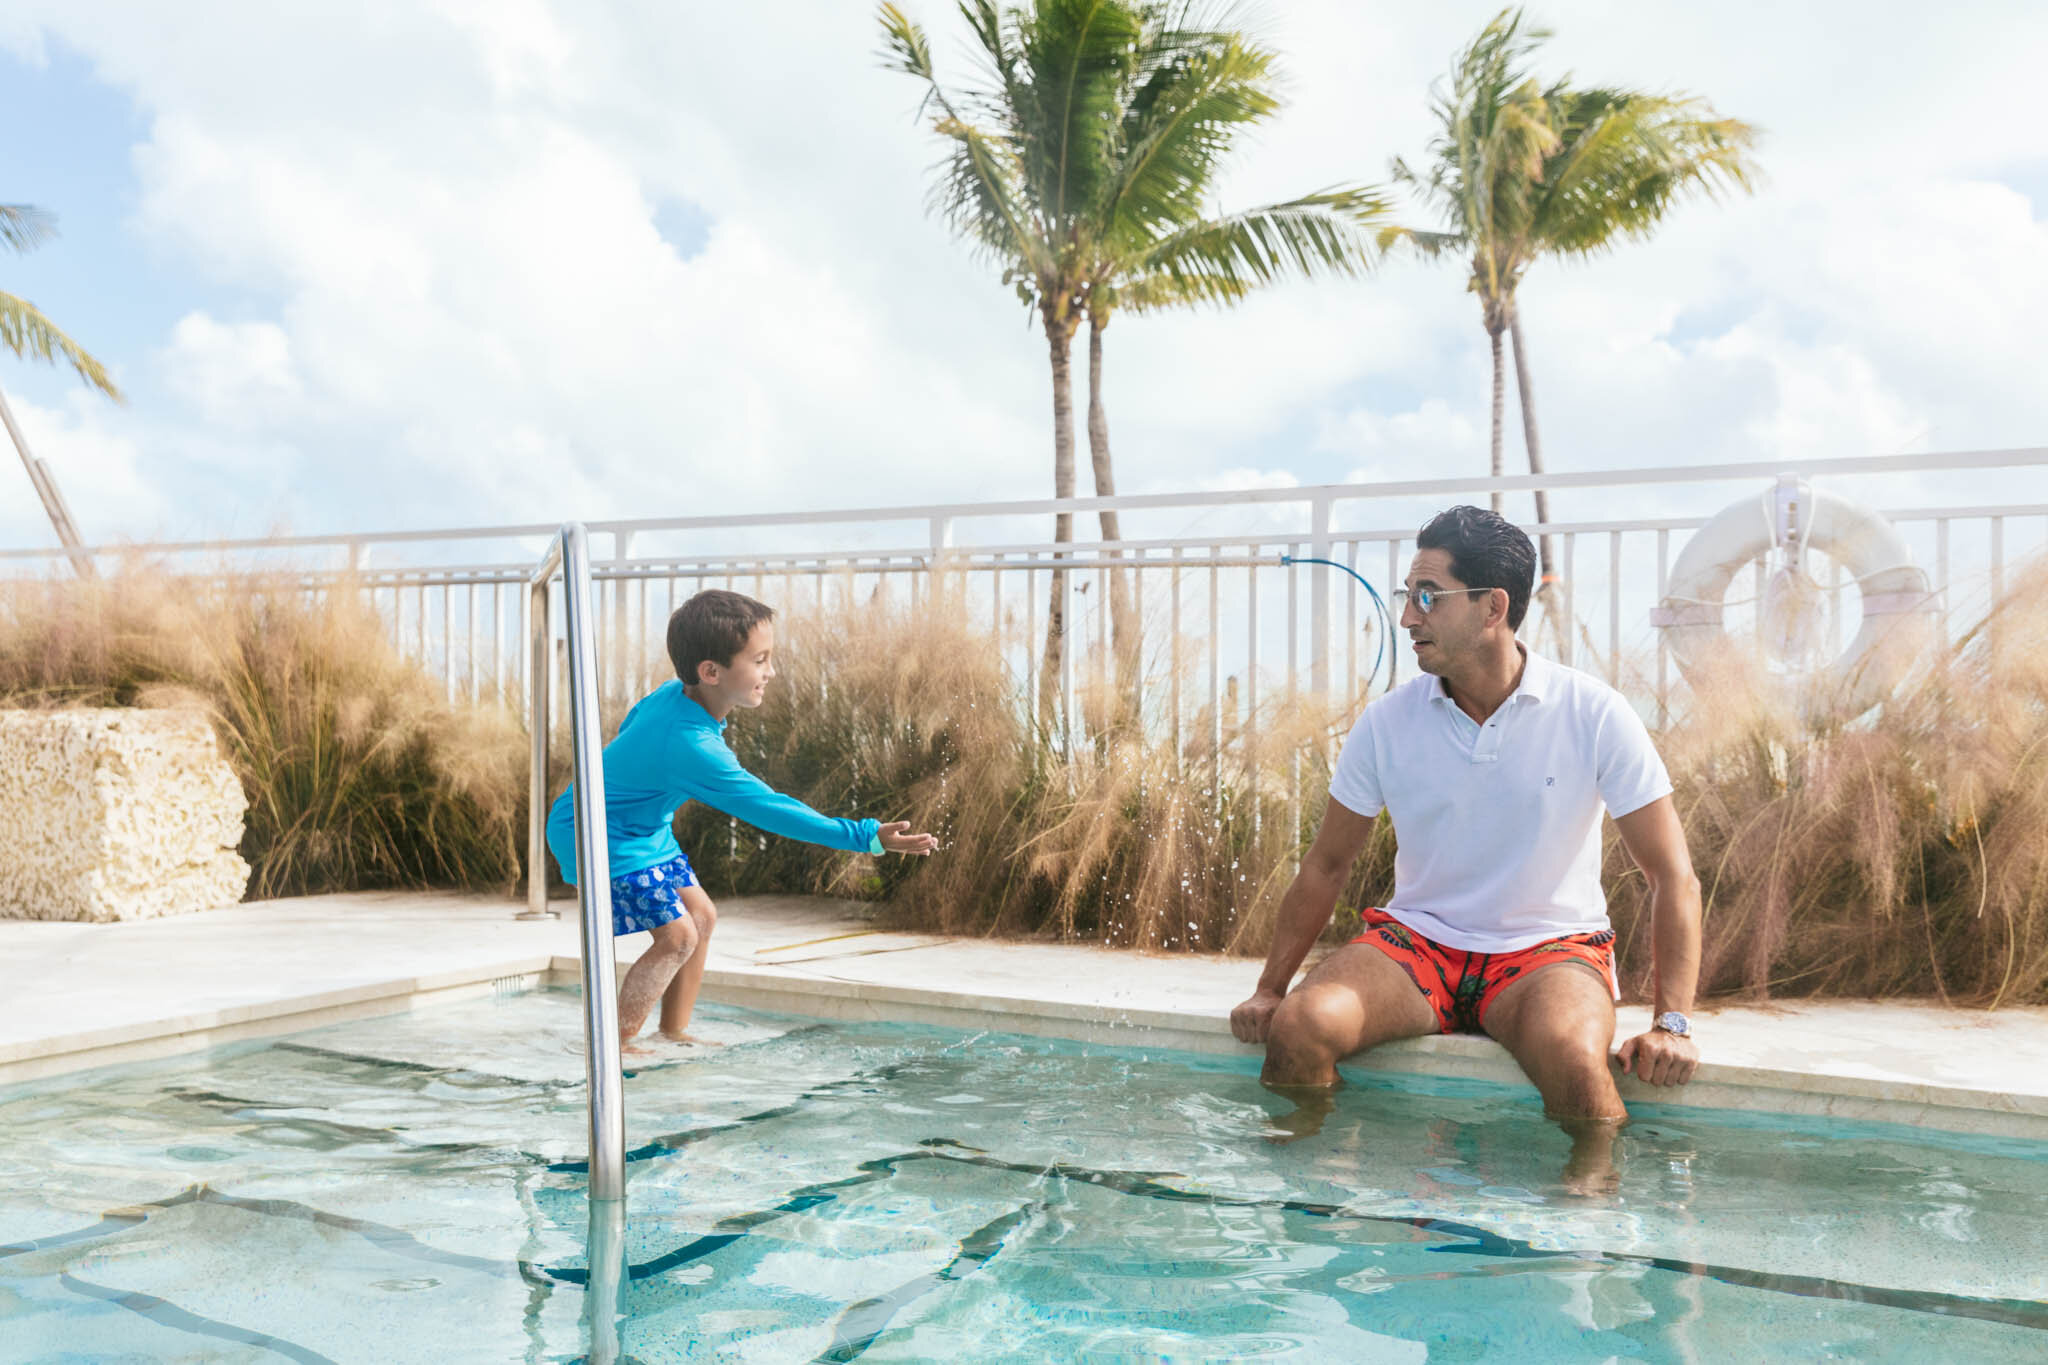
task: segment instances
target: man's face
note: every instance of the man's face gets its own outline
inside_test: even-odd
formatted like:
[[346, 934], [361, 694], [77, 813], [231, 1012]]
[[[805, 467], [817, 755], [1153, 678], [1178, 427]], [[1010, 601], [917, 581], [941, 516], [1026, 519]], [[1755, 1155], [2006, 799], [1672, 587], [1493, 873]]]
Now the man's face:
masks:
[[[1424, 672], [1440, 676], [1455, 669], [1460, 661], [1478, 653], [1493, 600], [1490, 592], [1459, 592], [1469, 586], [1453, 575], [1450, 552], [1439, 549], [1422, 549], [1415, 554], [1404, 585], [1409, 593], [1399, 625], [1409, 633], [1417, 665]], [[1424, 588], [1435, 594], [1430, 613], [1424, 614], [1416, 604], [1414, 594]]]
[[776, 676], [773, 658], [775, 639], [772, 623], [763, 622], [755, 626], [744, 646], [724, 668], [708, 663], [700, 666], [700, 686], [714, 691], [733, 707], [753, 708], [762, 704], [767, 683]]

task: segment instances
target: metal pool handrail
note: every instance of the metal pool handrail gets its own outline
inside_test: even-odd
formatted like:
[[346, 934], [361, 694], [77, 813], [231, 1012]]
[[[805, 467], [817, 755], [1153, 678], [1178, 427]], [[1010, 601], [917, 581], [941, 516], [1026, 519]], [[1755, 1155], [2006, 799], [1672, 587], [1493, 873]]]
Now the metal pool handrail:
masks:
[[546, 905], [546, 822], [552, 632], [549, 585], [558, 572], [561, 576], [573, 782], [588, 1106], [589, 1199], [613, 1202], [624, 1199], [624, 1119], [599, 714], [590, 602], [591, 577], [586, 529], [580, 522], [563, 525], [528, 579], [532, 769], [530, 777], [528, 909], [520, 918], [553, 917]]

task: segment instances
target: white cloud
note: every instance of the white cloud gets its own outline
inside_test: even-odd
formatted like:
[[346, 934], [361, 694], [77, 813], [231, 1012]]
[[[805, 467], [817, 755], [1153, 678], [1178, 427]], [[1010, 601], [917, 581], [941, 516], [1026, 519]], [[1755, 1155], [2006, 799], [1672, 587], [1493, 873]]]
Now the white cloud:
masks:
[[245, 430], [289, 419], [303, 388], [292, 359], [290, 335], [271, 321], [223, 324], [202, 311], [189, 314], [174, 325], [170, 345], [157, 356], [170, 388], [184, 397], [207, 423]]
[[[49, 468], [81, 534], [90, 541], [98, 538], [96, 527], [106, 518], [139, 531], [157, 524], [168, 510], [158, 482], [145, 475], [146, 458], [135, 439], [116, 428], [117, 415], [99, 394], [80, 392], [59, 408], [44, 407], [15, 395], [7, 400], [32, 454]], [[56, 536], [38, 498], [32, 492], [25, 475], [19, 475], [21, 492], [0, 499], [0, 544], [24, 547], [55, 546]], [[0, 457], [10, 467], [18, 462], [11, 448]]]
[[[0, 31], [0, 42], [31, 56], [53, 39], [83, 51], [149, 120], [135, 153], [136, 230], [165, 268], [191, 271], [233, 301], [182, 318], [155, 355], [161, 395], [126, 412], [45, 418], [66, 463], [126, 457], [127, 494], [93, 507], [93, 521], [130, 530], [160, 519], [211, 531], [291, 519], [303, 530], [1038, 496], [1051, 490], [1045, 342], [1009, 294], [923, 207], [935, 143], [912, 119], [916, 86], [876, 67], [874, 18], [867, 6], [657, 8], [468, 0], [317, 7], [225, 0], [172, 11], [141, 0], [29, 0]], [[1540, 265], [1524, 290], [1538, 407], [1554, 469], [2037, 442], [2046, 417], [2028, 338], [2048, 303], [2048, 240], [2026, 197], [1996, 179], [2003, 165], [2048, 157], [2048, 125], [2017, 115], [2048, 18], [1991, 7], [1728, 6], [1699, 12], [1564, 0], [1546, 7], [1556, 60], [1584, 77], [1693, 89], [1766, 126], [1770, 182], [1755, 200], [1686, 206], [1656, 240], [1581, 266]], [[1484, 472], [1487, 349], [1456, 270], [1394, 261], [1363, 283], [1277, 289], [1232, 312], [1120, 319], [1107, 335], [1108, 406], [1123, 488], [1227, 488]], [[1249, 147], [1220, 195], [1225, 208], [1384, 172], [1387, 156], [1421, 152], [1429, 86], [1493, 3], [1390, 11], [1333, 3], [1278, 7], [1267, 17], [1289, 73], [1292, 107]], [[659, 206], [681, 200], [702, 211], [709, 232], [687, 261], [655, 229]], [[966, 77], [956, 20], [928, 3], [943, 72]], [[1866, 71], [1858, 81], [1788, 79], [1793, 71]], [[1520, 465], [1519, 418], [1509, 407], [1508, 466]]]

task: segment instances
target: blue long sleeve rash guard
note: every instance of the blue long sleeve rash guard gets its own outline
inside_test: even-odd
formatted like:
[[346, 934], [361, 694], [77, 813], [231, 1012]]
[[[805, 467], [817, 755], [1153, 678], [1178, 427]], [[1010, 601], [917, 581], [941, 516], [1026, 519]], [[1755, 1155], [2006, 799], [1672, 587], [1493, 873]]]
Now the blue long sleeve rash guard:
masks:
[[[642, 699], [630, 710], [616, 738], [602, 751], [610, 876], [616, 877], [663, 863], [682, 854], [673, 832], [674, 813], [687, 800], [697, 800], [775, 835], [843, 850], [881, 853], [878, 821], [831, 818], [772, 788], [744, 769], [723, 738], [725, 723], [712, 717], [673, 679]], [[551, 805], [546, 841], [569, 883], [577, 881], [572, 784]]]

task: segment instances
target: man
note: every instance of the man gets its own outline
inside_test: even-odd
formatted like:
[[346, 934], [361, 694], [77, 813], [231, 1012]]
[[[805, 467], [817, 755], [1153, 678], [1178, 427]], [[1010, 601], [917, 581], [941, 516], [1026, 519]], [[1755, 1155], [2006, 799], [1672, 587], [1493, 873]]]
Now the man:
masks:
[[[1536, 557], [1528, 536], [1497, 514], [1466, 505], [1443, 512], [1422, 529], [1404, 589], [1395, 595], [1421, 674], [1366, 707], [1341, 750], [1322, 827], [1279, 909], [1274, 939], [1255, 993], [1231, 1013], [1236, 1037], [1268, 1046], [1263, 1080], [1306, 1100], [1296, 1129], [1312, 1131], [1343, 1059], [1388, 1040], [1436, 1032], [1483, 1031], [1502, 1042], [1541, 1092], [1547, 1112], [1575, 1135], [1572, 1176], [1596, 1185], [1612, 1177], [1608, 1153], [1625, 1113], [1608, 1060], [1615, 1027], [1612, 939], [1600, 877], [1603, 805], [1652, 891], [1656, 1026], [1622, 1045], [1619, 1065], [1655, 1086], [1685, 1084], [1698, 1064], [1688, 1019], [1699, 966], [1700, 897], [1665, 769], [1642, 722], [1616, 691], [1586, 675], [1532, 655], [1514, 639], [1530, 599]], [[1382, 808], [1389, 810], [1398, 842], [1394, 892], [1385, 909], [1365, 909], [1361, 935], [1330, 955], [1290, 991], [1295, 973], [1323, 929]]]

